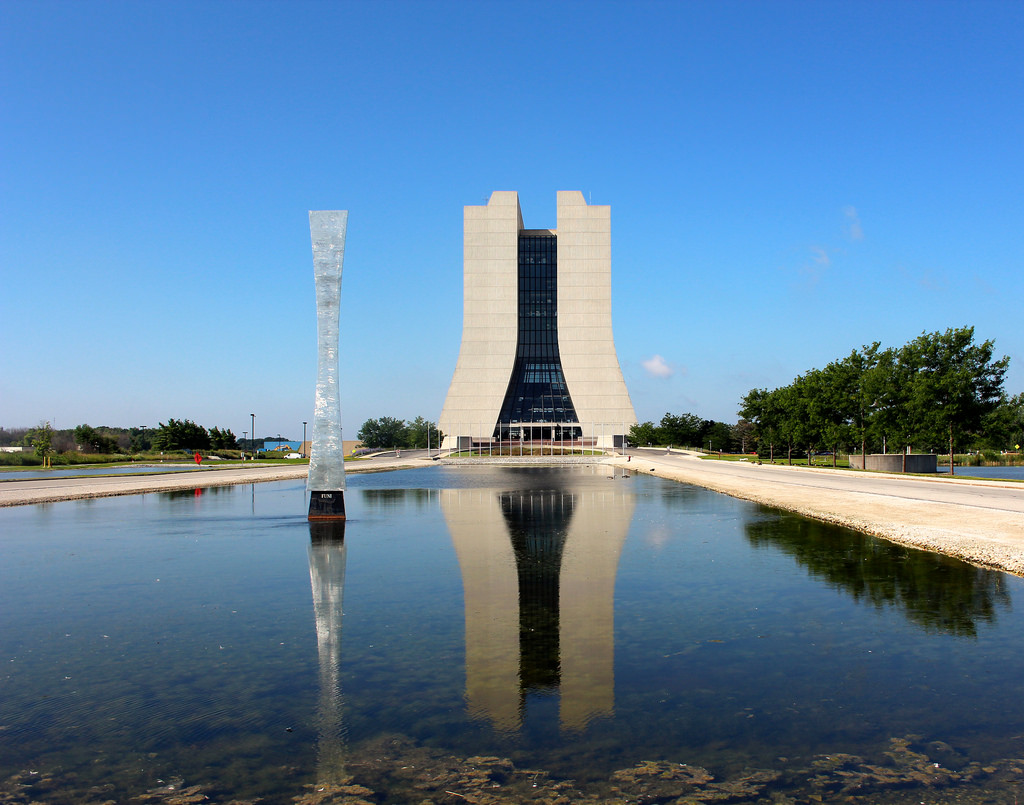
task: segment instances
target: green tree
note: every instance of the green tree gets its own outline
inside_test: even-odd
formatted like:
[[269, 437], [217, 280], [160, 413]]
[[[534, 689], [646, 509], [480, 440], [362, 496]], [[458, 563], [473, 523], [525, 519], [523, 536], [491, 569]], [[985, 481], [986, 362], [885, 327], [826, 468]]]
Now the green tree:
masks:
[[367, 447], [389, 448], [402, 448], [408, 446], [408, 430], [406, 421], [385, 416], [378, 419], [369, 419], [365, 421], [357, 434], [357, 438]]
[[430, 446], [435, 448], [439, 446], [444, 436], [438, 429], [436, 423], [427, 420], [418, 415], [412, 422], [407, 425], [406, 431], [407, 437], [405, 446], [415, 449], [421, 449]]
[[[865, 375], [865, 394], [871, 401], [872, 413], [869, 419], [868, 431], [876, 445], [880, 444], [884, 452], [888, 452], [888, 445], [899, 446], [905, 457], [908, 447], [916, 435], [915, 428], [909, 405], [910, 390], [914, 372], [913, 368], [900, 359], [900, 350], [888, 348], [876, 354], [877, 362]], [[906, 461], [904, 457], [904, 471]]]
[[983, 435], [989, 447], [995, 449], [1018, 450], [1020, 445], [1024, 445], [1024, 392], [1006, 399], [987, 417], [982, 429]]
[[857, 406], [856, 396], [859, 373], [857, 364], [849, 360], [831, 362], [824, 369], [811, 372], [807, 377], [807, 387], [809, 391], [808, 410], [813, 428], [821, 445], [829, 448], [832, 454], [832, 464], [836, 467], [838, 451], [854, 437], [853, 423]]
[[870, 345], [866, 345], [859, 351], [855, 350], [842, 362], [846, 365], [847, 374], [849, 409], [851, 436], [858, 440], [862, 457], [862, 468], [866, 467], [866, 459], [869, 429], [875, 409], [874, 405], [877, 393], [875, 380], [878, 369], [878, 358], [879, 342], [875, 342]]
[[628, 438], [630, 443], [636, 446], [641, 446], [659, 444], [657, 430], [652, 421], [647, 421], [642, 423], [632, 425], [629, 431]]
[[42, 458], [48, 456], [52, 451], [52, 442], [54, 431], [49, 421], [42, 423], [38, 427], [29, 431], [24, 438], [25, 446], [33, 447], [36, 456]]
[[766, 394], [762, 403], [762, 409], [761, 418], [758, 424], [759, 438], [769, 440], [769, 458], [774, 463], [774, 450], [776, 445], [780, 446], [784, 443], [783, 428], [784, 411], [779, 390]]
[[83, 448], [87, 452], [106, 454], [115, 452], [117, 447], [117, 440], [86, 424], [74, 428], [74, 437], [75, 443]]
[[1008, 429], [1008, 436], [1006, 440], [1007, 449], [1019, 450], [1021, 445], [1024, 445], [1024, 393], [1020, 393], [1008, 399], [1005, 405], [1007, 411]]
[[985, 418], [995, 410], [1003, 399], [1003, 381], [1010, 358], [993, 359], [994, 343], [991, 339], [975, 345], [973, 326], [928, 334], [924, 333], [900, 351], [900, 361], [914, 370], [908, 406], [915, 432], [935, 443], [947, 442], [952, 475], [955, 445], [979, 433]]
[[798, 377], [792, 384], [779, 390], [778, 399], [780, 410], [779, 427], [781, 438], [787, 449], [787, 463], [792, 465], [792, 455], [794, 448], [807, 444], [809, 449], [812, 441], [807, 412], [807, 398], [804, 392], [803, 377]]
[[833, 447], [833, 463], [837, 450], [849, 435], [848, 415], [843, 399], [844, 373], [839, 366], [831, 366], [825, 370], [813, 370], [797, 378], [789, 385], [769, 392], [765, 389], [753, 389], [741, 400], [740, 415], [752, 421], [760, 445], [759, 452], [767, 445], [770, 459], [774, 461], [775, 446], [785, 446], [787, 450], [787, 462], [791, 464], [794, 448], [804, 448], [810, 456], [819, 444]]
[[744, 420], [751, 423], [759, 454], [763, 456], [766, 446], [768, 451], [769, 460], [774, 460], [774, 447], [779, 441], [779, 422], [778, 397], [777, 391], [771, 392], [763, 388], [750, 390], [741, 400], [739, 414]]
[[153, 443], [156, 448], [163, 451], [186, 450], [210, 450], [210, 435], [204, 427], [189, 420], [183, 420], [169, 419], [166, 424], [160, 422], [153, 437]]
[[740, 414], [752, 422], [761, 445], [768, 441], [772, 452], [775, 441], [786, 444], [790, 463], [794, 446], [806, 447], [809, 453], [818, 445], [831, 447], [834, 457], [842, 446], [859, 439], [862, 456], [866, 455], [868, 443], [901, 447], [904, 459], [912, 443], [947, 446], [952, 458], [956, 444], [995, 436], [1014, 419], [1012, 408], [1004, 411], [1003, 381], [1009, 358], [993, 359], [993, 341], [974, 344], [974, 329], [968, 327], [924, 334], [901, 348], [880, 350], [877, 342], [827, 365], [824, 370], [812, 370], [796, 378], [790, 385], [773, 390], [753, 389], [740, 402]]
[[0, 425], [0, 446], [27, 446], [24, 441], [29, 429], [23, 428], [6, 429]]
[[1013, 450], [1024, 441], [1024, 394], [1019, 394], [1014, 397], [1004, 398], [995, 409], [986, 416], [982, 424], [979, 435], [972, 445], [976, 449], [999, 450]]
[[756, 436], [754, 424], [748, 420], [744, 419], [740, 419], [731, 429], [731, 435], [733, 447], [742, 453], [746, 453], [756, 446]]
[[832, 411], [830, 405], [827, 383], [822, 370], [812, 369], [798, 379], [797, 387], [803, 398], [803, 408], [806, 418], [804, 422], [803, 439], [807, 446], [808, 466], [812, 463], [813, 450], [817, 446], [826, 444], [826, 432], [829, 428]]
[[129, 449], [136, 453], [148, 451], [152, 449], [153, 433], [152, 429], [142, 428], [133, 428], [129, 430], [130, 443], [129, 441]]
[[693, 414], [687, 413], [676, 415], [667, 412], [662, 418], [658, 428], [657, 442], [661, 444], [683, 446], [700, 446], [705, 443], [703, 437], [708, 426], [706, 421]]
[[707, 444], [709, 449], [713, 451], [728, 451], [732, 443], [732, 429], [725, 423], [712, 420], [705, 420], [700, 435], [701, 445]]
[[225, 449], [236, 449], [238, 446], [238, 441], [236, 437], [230, 429], [219, 429], [216, 425], [209, 430], [210, 448], [216, 450]]

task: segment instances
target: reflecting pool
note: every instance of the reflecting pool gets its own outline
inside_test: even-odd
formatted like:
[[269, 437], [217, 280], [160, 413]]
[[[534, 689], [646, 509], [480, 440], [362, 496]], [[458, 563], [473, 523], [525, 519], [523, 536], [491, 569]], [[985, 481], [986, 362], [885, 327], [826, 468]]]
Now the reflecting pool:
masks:
[[1024, 693], [1024, 620], [1012, 607], [1022, 580], [700, 489], [603, 467], [439, 467], [350, 476], [345, 526], [310, 526], [302, 481], [0, 509], [0, 802], [440, 803], [585, 802], [1013, 802], [1024, 776]]
[[[1024, 466], [1017, 465], [1015, 466], [1000, 466], [956, 467], [955, 472], [957, 476], [999, 480], [1009, 480], [1024, 481]], [[942, 470], [948, 474], [948, 466]]]

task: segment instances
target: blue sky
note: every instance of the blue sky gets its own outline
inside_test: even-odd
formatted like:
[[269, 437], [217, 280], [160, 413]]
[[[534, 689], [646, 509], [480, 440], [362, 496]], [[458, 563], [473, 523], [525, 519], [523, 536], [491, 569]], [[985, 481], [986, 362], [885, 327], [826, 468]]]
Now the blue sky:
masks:
[[1024, 4], [1017, 2], [578, 3], [484, 2], [7, 2], [0, 14], [0, 426], [151, 425], [175, 416], [243, 432], [256, 412], [258, 434], [300, 438], [302, 420], [311, 421], [316, 367], [315, 307], [307, 210], [350, 210], [342, 304], [342, 403], [347, 437], [371, 416], [438, 418], [456, 361], [461, 335], [463, 205], [483, 204], [493, 190], [518, 190], [527, 228], [554, 227], [556, 190], [577, 190], [612, 209], [614, 328], [619, 359], [640, 421], [686, 411], [733, 423], [740, 397], [753, 387], [774, 388], [874, 340], [895, 347], [923, 332], [970, 325], [1011, 359], [1007, 392], [1024, 391]]

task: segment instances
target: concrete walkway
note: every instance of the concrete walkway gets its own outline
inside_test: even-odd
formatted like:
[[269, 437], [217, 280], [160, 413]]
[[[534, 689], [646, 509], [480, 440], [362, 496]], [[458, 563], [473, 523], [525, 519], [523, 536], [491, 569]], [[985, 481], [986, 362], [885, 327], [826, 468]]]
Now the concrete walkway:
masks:
[[661, 451], [639, 451], [630, 460], [618, 456], [611, 461], [618, 466], [700, 486], [740, 498], [785, 509], [901, 543], [939, 552], [1024, 576], [1024, 484], [1002, 481], [967, 480], [942, 476], [932, 478], [742, 462], [704, 460], [684, 451]]
[[[73, 478], [56, 476], [42, 479], [6, 480], [0, 474], [0, 507], [154, 492], [158, 492], [285, 480], [306, 479], [309, 465], [271, 465], [257, 463], [251, 466], [207, 467], [186, 471], [145, 474], [131, 474], [131, 467], [125, 467], [126, 475], [81, 477]], [[422, 458], [380, 457], [346, 462], [346, 475], [414, 467], [434, 463]]]

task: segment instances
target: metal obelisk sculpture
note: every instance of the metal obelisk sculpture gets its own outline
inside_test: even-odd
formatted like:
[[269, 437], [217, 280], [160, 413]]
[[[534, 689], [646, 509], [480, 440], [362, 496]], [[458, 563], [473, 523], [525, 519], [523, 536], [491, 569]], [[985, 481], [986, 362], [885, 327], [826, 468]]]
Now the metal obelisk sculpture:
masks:
[[345, 488], [344, 455], [342, 436], [339, 378], [339, 346], [340, 294], [348, 211], [309, 211], [309, 217], [314, 266], [318, 328], [318, 368], [310, 461], [307, 484], [310, 497], [308, 516], [310, 520], [330, 519], [345, 520], [344, 492]]

